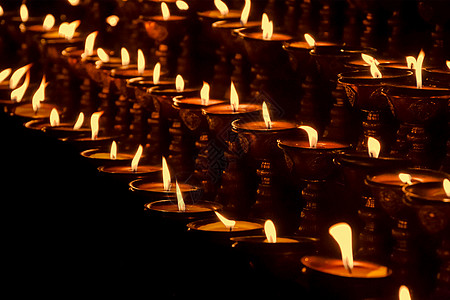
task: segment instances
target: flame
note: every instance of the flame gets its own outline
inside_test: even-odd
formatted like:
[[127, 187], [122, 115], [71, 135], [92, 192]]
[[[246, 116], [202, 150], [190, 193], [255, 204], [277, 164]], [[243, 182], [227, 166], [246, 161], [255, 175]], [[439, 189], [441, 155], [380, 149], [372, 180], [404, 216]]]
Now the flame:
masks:
[[314, 47], [316, 46], [316, 42], [315, 40], [310, 34], [306, 33], [305, 35], [304, 33], [304, 37], [306, 41], [310, 47]]
[[269, 19], [266, 13], [263, 13], [262, 19], [262, 23], [261, 27], [263, 32], [263, 39], [265, 40], [269, 40], [272, 38], [273, 32], [273, 22], [271, 21], [269, 21]]
[[10, 89], [14, 89], [18, 86], [17, 85], [26, 72], [31, 68], [32, 64], [28, 64], [16, 70], [12, 75], [10, 79], [9, 85]]
[[270, 220], [266, 220], [264, 225], [264, 229], [266, 237], [268, 243], [275, 243], [277, 242], [277, 238], [276, 229], [274, 223]]
[[362, 53], [361, 52], [361, 57], [367, 64], [372, 65], [372, 64], [379, 65], [379, 62], [373, 57], [369, 55]]
[[163, 183], [163, 187], [165, 191], [169, 191], [171, 188], [171, 178], [169, 169], [165, 157], [162, 157], [162, 167]]
[[416, 78], [416, 84], [418, 89], [421, 89], [422, 87], [422, 67], [425, 54], [422, 48], [417, 58], [415, 66], [414, 66]]
[[233, 220], [230, 220], [221, 215], [220, 213], [216, 212], [215, 213], [216, 215], [219, 219], [229, 231], [233, 231], [232, 230], [237, 222]]
[[337, 223], [329, 228], [329, 234], [335, 239], [338, 244], [341, 251], [343, 265], [348, 272], [351, 273], [353, 268], [353, 264], [352, 241], [352, 230], [350, 226], [346, 223]]
[[370, 65], [370, 71], [373, 78], [382, 78], [382, 75], [377, 66], [379, 63], [376, 59], [369, 55], [362, 53], [361, 56], [364, 61], [368, 64]]
[[126, 48], [124, 47], [122, 47], [121, 50], [121, 62], [122, 66], [128, 66], [130, 62], [130, 57], [128, 52]]
[[405, 285], [401, 285], [399, 289], [399, 300], [411, 300], [410, 292], [409, 289]]
[[51, 14], [47, 14], [43, 22], [43, 29], [47, 31], [54, 27], [55, 22], [55, 19], [53, 15]]
[[230, 95], [230, 104], [233, 112], [237, 112], [239, 108], [239, 97], [237, 93], [236, 89], [233, 82], [231, 82]]
[[111, 15], [106, 18], [106, 22], [112, 27], [115, 27], [118, 23], [120, 19], [117, 15]]
[[77, 20], [70, 23], [64, 22], [59, 26], [59, 28], [58, 32], [59, 36], [63, 37], [68, 40], [72, 39], [74, 35], [76, 30], [80, 24], [81, 20]]
[[450, 70], [450, 60], [447, 60], [446, 63], [447, 68], [449, 68]]
[[380, 150], [381, 150], [381, 145], [379, 141], [376, 138], [370, 137], [368, 139], [368, 153], [370, 157], [378, 158]]
[[42, 79], [41, 83], [39, 87], [35, 93], [32, 98], [32, 106], [33, 110], [35, 113], [39, 110], [40, 106], [40, 102], [45, 100], [45, 89], [48, 84], [49, 83], [45, 81], [45, 74]]
[[29, 13], [26, 5], [24, 4], [23, 3], [20, 7], [20, 16], [21, 20], [23, 23], [27, 22], [29, 17]]
[[202, 100], [202, 105], [207, 106], [209, 102], [210, 86], [208, 83], [204, 82], [203, 81], [203, 85], [201, 91], [200, 89], [201, 102]]
[[310, 148], [316, 148], [317, 146], [318, 139], [318, 135], [317, 131], [313, 128], [309, 126], [304, 126], [304, 125], [297, 127], [306, 131], [308, 135], [308, 137]]
[[410, 174], [404, 173], [399, 173], [398, 176], [400, 180], [404, 183], [408, 183], [406, 184], [410, 185], [412, 184], [412, 176]]
[[90, 56], [92, 56], [94, 52], [94, 45], [96, 37], [98, 33], [98, 31], [94, 31], [88, 35], [85, 41], [85, 46], [84, 50], [83, 57]]
[[82, 112], [81, 111], [73, 127], [74, 130], [76, 130], [80, 129], [84, 122], [84, 113]]
[[60, 120], [58, 112], [56, 108], [53, 108], [51, 111], [49, 119], [50, 119], [50, 124], [52, 127], [57, 126], [59, 126], [60, 122]]
[[137, 172], [138, 166], [138, 164], [142, 155], [143, 149], [142, 145], [139, 145], [138, 149], [137, 149], [136, 153], [133, 158], [131, 164], [131, 168], [132, 172]]
[[228, 16], [229, 10], [227, 6], [223, 1], [219, 0], [214, 0], [214, 3], [216, 7], [219, 11], [222, 17]]
[[184, 86], [185, 84], [182, 76], [178, 74], [176, 77], [175, 83], [176, 87], [176, 91], [179, 92], [183, 92], [184, 90]]
[[3, 16], [4, 15], [4, 11], [2, 6], [0, 6], [0, 16]]
[[117, 159], [117, 144], [114, 140], [111, 145], [110, 152], [110, 159], [113, 160]]
[[164, 2], [162, 2], [161, 5], [161, 9], [163, 20], [166, 21], [170, 18], [170, 12], [168, 7], [166, 3]]
[[11, 100], [18, 102], [22, 102], [21, 101], [28, 87], [30, 80], [30, 74], [31, 73], [27, 72], [26, 77], [23, 84], [18, 88], [12, 91], [11, 94]]
[[410, 69], [414, 68], [414, 67], [416, 63], [416, 59], [412, 56], [407, 56], [406, 59], [408, 69]]
[[99, 111], [92, 114], [90, 119], [91, 133], [91, 138], [92, 140], [96, 140], [98, 138], [99, 126], [99, 120], [101, 116], [103, 113], [103, 111]]
[[266, 102], [263, 102], [262, 107], [262, 113], [265, 124], [267, 129], [271, 129], [272, 127], [272, 123], [269, 112], [267, 106]]
[[11, 68], [7, 68], [0, 72], [0, 82], [2, 82], [11, 74], [12, 70]]
[[75, 6], [79, 5], [80, 1], [81, 0], [69, 0], [67, 1], [71, 4], [69, 5]]
[[103, 63], [105, 63], [109, 62], [110, 58], [108, 54], [106, 53], [104, 49], [100, 48], [97, 49], [97, 54], [100, 59]]
[[139, 75], [143, 76], [145, 69], [145, 58], [143, 53], [141, 49], [138, 49], [137, 54], [138, 52], [137, 67]]
[[447, 197], [450, 197], [450, 180], [446, 179], [444, 179], [443, 182], [443, 188]]
[[251, 0], [245, 0], [245, 4], [243, 9], [241, 13], [240, 20], [240, 21], [242, 25], [246, 25], [248, 21], [250, 11], [251, 7]]
[[158, 83], [159, 85], [160, 79], [160, 75], [161, 65], [159, 62], [155, 64], [153, 71], [153, 84], [157, 85]]
[[177, 8], [180, 10], [187, 10], [189, 9], [189, 5], [184, 1], [180, 0], [177, 0], [176, 3]]
[[178, 210], [184, 212], [186, 210], [185, 205], [181, 191], [177, 181], [176, 182], [176, 192], [177, 198]]

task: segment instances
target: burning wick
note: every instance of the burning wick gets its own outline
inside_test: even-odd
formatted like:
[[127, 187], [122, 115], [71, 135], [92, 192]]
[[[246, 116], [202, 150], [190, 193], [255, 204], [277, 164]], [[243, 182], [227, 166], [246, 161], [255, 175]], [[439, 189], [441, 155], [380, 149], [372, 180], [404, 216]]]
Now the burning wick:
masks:
[[270, 21], [267, 14], [265, 13], [263, 13], [262, 18], [262, 23], [261, 27], [263, 32], [262, 35], [264, 40], [269, 40], [272, 38], [273, 32], [273, 21]]
[[214, 0], [214, 3], [216, 7], [219, 11], [222, 17], [226, 17], [228, 15], [229, 11], [229, 10], [227, 6], [223, 1], [219, 0]]
[[342, 260], [344, 267], [350, 274], [352, 273], [353, 265], [352, 242], [352, 231], [350, 226], [346, 223], [337, 223], [329, 228], [329, 234], [335, 239], [338, 244], [341, 251]]
[[262, 113], [265, 124], [267, 129], [271, 129], [272, 127], [272, 123], [267, 106], [266, 102], [263, 102], [262, 107]]
[[99, 119], [103, 113], [103, 111], [99, 111], [101, 112], [96, 112], [92, 114], [90, 119], [91, 131], [91, 138], [92, 140], [96, 140], [98, 138], [99, 126]]
[[310, 47], [314, 47], [316, 46], [316, 42], [315, 40], [310, 34], [306, 33], [305, 35], [304, 33], [304, 37], [306, 41]]
[[450, 197], [450, 180], [446, 179], [444, 179], [443, 182], [443, 188], [447, 197]]
[[402, 182], [407, 184], [410, 185], [412, 184], [412, 176], [410, 174], [404, 173], [400, 173], [398, 176], [399, 178]]
[[410, 56], [406, 57], [408, 68], [414, 69], [415, 71], [416, 81], [416, 85], [418, 89], [422, 89], [422, 67], [425, 54], [422, 48], [417, 58], [416, 60], [413, 56]]
[[159, 62], [155, 64], [153, 71], [153, 84], [155, 85], [159, 84], [160, 80], [160, 75], [161, 65]]
[[230, 95], [230, 104], [233, 112], [235, 113], [238, 111], [239, 107], [239, 97], [237, 93], [236, 89], [233, 82], [231, 82]]
[[131, 164], [131, 168], [132, 172], [137, 172], [139, 160], [140, 160], [143, 150], [143, 149], [142, 145], [139, 145], [139, 146], [134, 157], [133, 158]]
[[221, 215], [220, 213], [216, 212], [215, 213], [216, 215], [219, 219], [230, 232], [232, 231], [236, 223], [236, 221], [232, 220], [230, 220]]
[[201, 90], [200, 89], [201, 102], [203, 106], [207, 106], [209, 103], [210, 85], [208, 83], [204, 82], [203, 81], [203, 86]]
[[245, 0], [245, 4], [243, 9], [241, 13], [240, 20], [241, 25], [245, 26], [247, 24], [250, 11], [251, 7], [251, 1], [249, 0]]
[[73, 127], [74, 130], [76, 130], [80, 129], [83, 124], [84, 120], [84, 113], [82, 112], [81, 111]]
[[302, 129], [306, 131], [308, 135], [308, 137], [310, 148], [315, 148], [317, 147], [318, 139], [318, 135], [317, 131], [313, 128], [309, 126], [299, 126], [298, 128]]
[[176, 77], [176, 91], [179, 92], [183, 92], [184, 90], [184, 88], [185, 84], [183, 78], [179, 73]]
[[269, 243], [276, 243], [277, 241], [276, 229], [274, 223], [270, 220], [266, 220], [265, 224], [264, 225], [264, 229], [266, 237], [266, 241]]
[[185, 203], [184, 202], [180, 188], [177, 181], [176, 182], [176, 191], [178, 207], [178, 210], [184, 212], [186, 211]]
[[411, 297], [409, 289], [405, 285], [401, 285], [399, 289], [399, 300], [411, 300]]
[[379, 63], [376, 59], [369, 55], [362, 53], [361, 56], [364, 61], [370, 66], [370, 71], [373, 78], [382, 78], [382, 75], [377, 66]]
[[369, 157], [378, 158], [381, 149], [381, 145], [379, 141], [376, 138], [370, 137], [368, 139], [368, 151]]
[[112, 160], [116, 160], [117, 158], [117, 144], [114, 140], [111, 145], [110, 154], [110, 159]]
[[170, 191], [171, 187], [171, 178], [169, 169], [165, 157], [162, 157], [162, 163], [163, 187], [164, 191]]

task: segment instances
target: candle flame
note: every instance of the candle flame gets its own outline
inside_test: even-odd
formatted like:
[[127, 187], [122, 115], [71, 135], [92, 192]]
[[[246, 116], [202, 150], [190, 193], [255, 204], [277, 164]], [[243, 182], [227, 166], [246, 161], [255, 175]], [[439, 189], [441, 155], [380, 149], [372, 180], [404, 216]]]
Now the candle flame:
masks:
[[262, 113], [265, 124], [267, 129], [271, 129], [272, 127], [272, 123], [269, 112], [267, 106], [266, 102], [263, 102], [262, 107]]
[[110, 152], [110, 159], [112, 160], [116, 160], [117, 158], [117, 145], [116, 141], [113, 141], [111, 145]]
[[12, 75], [10, 79], [9, 85], [10, 89], [15, 89], [21, 79], [25, 74], [31, 68], [32, 64], [28, 64], [16, 70]]
[[100, 59], [103, 63], [105, 63], [109, 62], [110, 58], [108, 54], [107, 54], [103, 48], [98, 48], [97, 50], [97, 54]]
[[228, 16], [229, 10], [227, 6], [223, 1], [219, 0], [214, 0], [214, 3], [216, 7], [219, 11], [222, 17]]
[[310, 47], [314, 47], [316, 46], [316, 42], [315, 40], [310, 34], [306, 33], [305, 35], [304, 33], [304, 37], [306, 41]]
[[121, 62], [122, 66], [128, 66], [130, 63], [130, 58], [129, 53], [125, 47], [121, 47]]
[[241, 13], [240, 20], [240, 21], [242, 25], [246, 25], [248, 21], [250, 11], [251, 7], [251, 0], [245, 0], [245, 4], [243, 9]]
[[272, 38], [273, 32], [273, 22], [269, 20], [269, 19], [266, 13], [263, 13], [262, 18], [262, 24], [261, 26], [263, 33], [262, 35], [264, 40], [269, 40]]
[[364, 61], [370, 66], [370, 71], [373, 78], [382, 78], [382, 75], [377, 66], [379, 63], [376, 59], [369, 55], [362, 53], [361, 56]]
[[183, 92], [184, 90], [184, 86], [185, 84], [183, 78], [179, 73], [176, 77], [175, 83], [176, 87], [176, 91], [179, 92]]
[[450, 69], [450, 60], [447, 60], [446, 63], [447, 68]]
[[2, 82], [11, 74], [12, 70], [11, 68], [9, 68], [2, 70], [0, 73], [0, 83]]
[[82, 112], [81, 111], [73, 127], [74, 130], [76, 130], [80, 129], [84, 122], [84, 113]]
[[143, 149], [142, 145], [139, 145], [139, 146], [132, 160], [131, 164], [131, 168], [132, 172], [137, 172], [139, 162], [142, 155]]
[[81, 0], [68, 0], [68, 2], [69, 2], [71, 6], [75, 6], [79, 5], [80, 1]]
[[318, 139], [318, 135], [317, 131], [313, 128], [309, 126], [302, 125], [302, 126], [297, 127], [304, 130], [307, 132], [310, 148], [315, 148], [317, 147]]
[[169, 169], [165, 157], [162, 157], [162, 167], [163, 183], [163, 187], [165, 191], [169, 191], [171, 188], [171, 178]]
[[407, 56], [406, 59], [408, 69], [413, 69], [416, 63], [416, 59], [412, 56]]
[[60, 120], [58, 112], [56, 108], [53, 108], [51, 111], [49, 119], [50, 119], [50, 124], [52, 127], [57, 126], [59, 126], [60, 122]]
[[161, 65], [159, 62], [155, 64], [153, 71], [153, 84], [155, 85], [159, 84], [160, 80], [160, 73], [161, 69]]
[[443, 188], [447, 197], [450, 197], [450, 180], [446, 179], [444, 179], [443, 182]]
[[0, 4], [0, 16], [3, 16], [4, 15], [4, 11], [2, 6]]
[[94, 52], [94, 45], [96, 37], [97, 37], [98, 31], [94, 31], [87, 36], [85, 42], [84, 52], [82, 56], [84, 58], [88, 56], [92, 56]]
[[51, 14], [47, 14], [43, 22], [43, 29], [47, 31], [54, 27], [55, 22], [55, 19], [53, 15]]
[[204, 82], [203, 81], [203, 85], [201, 91], [200, 89], [200, 94], [202, 105], [207, 106], [209, 102], [210, 86], [208, 83]]
[[176, 192], [177, 198], [178, 210], [184, 212], [186, 210], [185, 205], [181, 191], [181, 190], [179, 186], [177, 180], [176, 183]]
[[28, 21], [29, 17], [29, 13], [26, 5], [24, 4], [23, 3], [20, 7], [20, 13], [19, 11], [20, 15], [21, 21], [24, 23]]
[[30, 80], [30, 73], [28, 72], [27, 71], [26, 76], [24, 82], [20, 87], [16, 89], [11, 92], [11, 100], [18, 102], [22, 102], [21, 101], [28, 87]]
[[180, 10], [187, 10], [189, 9], [189, 5], [184, 1], [180, 0], [177, 0], [176, 3], [177, 8]]
[[376, 138], [370, 137], [368, 139], [368, 151], [369, 157], [379, 158], [378, 157], [381, 149], [381, 145], [380, 143]]
[[143, 76], [145, 69], [145, 58], [143, 53], [141, 49], [138, 49], [137, 54], [138, 54], [137, 63], [137, 67], [139, 75]]
[[399, 289], [399, 300], [411, 300], [410, 292], [409, 289], [405, 285], [401, 285]]
[[111, 15], [106, 18], [106, 22], [112, 27], [115, 27], [118, 23], [120, 19], [117, 15]]
[[352, 230], [350, 226], [346, 223], [337, 223], [329, 228], [329, 234], [335, 239], [338, 244], [341, 251], [342, 261], [345, 269], [350, 273], [352, 272], [353, 266], [352, 240]]
[[372, 65], [372, 64], [379, 65], [379, 62], [373, 57], [369, 55], [362, 53], [361, 52], [361, 57], [367, 64]]
[[59, 26], [59, 28], [58, 32], [59, 36], [63, 37], [68, 40], [72, 39], [74, 35], [76, 30], [80, 24], [81, 20], [77, 20], [70, 23], [64, 22]]
[[33, 110], [35, 113], [39, 110], [40, 106], [40, 102], [45, 100], [45, 89], [48, 84], [49, 83], [45, 81], [45, 74], [42, 79], [41, 83], [39, 87], [35, 93], [32, 98], [32, 106]]
[[237, 93], [236, 89], [233, 82], [231, 82], [230, 95], [230, 104], [233, 112], [237, 112], [239, 108], [239, 97]]
[[416, 81], [417, 88], [420, 89], [422, 88], [422, 67], [425, 54], [422, 48], [417, 58], [416, 63], [414, 67], [415, 71]]
[[161, 9], [163, 20], [166, 21], [170, 18], [170, 11], [166, 3], [164, 2], [162, 2], [161, 5]]
[[274, 223], [270, 220], [266, 220], [264, 225], [264, 229], [266, 237], [267, 242], [270, 243], [275, 243], [277, 242], [277, 238], [276, 229]]
[[412, 176], [410, 174], [404, 173], [399, 173], [398, 176], [399, 178], [402, 182], [407, 184], [410, 185], [412, 184]]
[[92, 140], [96, 140], [98, 138], [99, 128], [99, 120], [101, 116], [103, 113], [103, 111], [98, 111], [100, 112], [94, 112], [91, 116], [90, 120], [91, 132], [91, 138]]
[[216, 212], [215, 213], [216, 215], [226, 228], [230, 230], [231, 232], [234, 227], [236, 223], [236, 221], [232, 220], [230, 220], [221, 215], [220, 213]]

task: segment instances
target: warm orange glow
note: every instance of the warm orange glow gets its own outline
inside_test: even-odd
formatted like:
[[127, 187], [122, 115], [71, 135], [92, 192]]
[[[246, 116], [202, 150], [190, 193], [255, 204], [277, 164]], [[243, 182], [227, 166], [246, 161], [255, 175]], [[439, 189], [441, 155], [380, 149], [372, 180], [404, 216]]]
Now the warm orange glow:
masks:
[[137, 63], [137, 67], [139, 75], [143, 76], [145, 69], [145, 58], [143, 53], [141, 49], [138, 49], [137, 54], [138, 54]]
[[73, 127], [74, 130], [77, 130], [81, 128], [84, 122], [84, 113], [82, 112], [81, 111]]
[[216, 212], [215, 213], [216, 215], [219, 219], [224, 225], [225, 227], [231, 231], [233, 231], [232, 230], [236, 223], [236, 221], [232, 220], [230, 220], [221, 215], [220, 213]]
[[180, 10], [187, 10], [189, 9], [189, 5], [184, 1], [180, 0], [177, 0], [176, 3], [177, 8]]
[[310, 148], [316, 148], [317, 146], [318, 139], [318, 135], [317, 131], [313, 128], [309, 126], [302, 125], [302, 126], [297, 127], [304, 130], [307, 132], [309, 143]]
[[410, 69], [414, 68], [414, 67], [416, 63], [416, 59], [412, 56], [408, 56], [406, 57], [407, 67]]
[[202, 105], [203, 105], [207, 106], [209, 102], [210, 86], [208, 83], [204, 82], [203, 81], [203, 85], [201, 90], [200, 91], [200, 98], [201, 96]]
[[90, 56], [92, 56], [94, 52], [94, 45], [96, 37], [97, 37], [98, 31], [94, 31], [88, 35], [85, 41], [85, 45], [84, 50], [83, 57]]
[[272, 123], [269, 112], [267, 106], [266, 102], [263, 102], [262, 107], [262, 111], [263, 119], [265, 123], [265, 125], [267, 129], [271, 129], [272, 127]]
[[262, 35], [264, 40], [269, 40], [272, 38], [273, 32], [273, 22], [269, 20], [269, 19], [266, 13], [263, 13], [262, 20], [262, 25], [261, 25], [263, 33]]
[[230, 95], [230, 104], [233, 112], [237, 112], [239, 108], [239, 97], [237, 93], [236, 89], [233, 82], [231, 82]]
[[58, 32], [61, 37], [63, 37], [68, 40], [72, 39], [74, 35], [76, 30], [80, 24], [81, 20], [77, 20], [70, 23], [64, 22], [59, 26], [59, 28]]
[[11, 100], [18, 102], [22, 102], [21, 101], [28, 87], [30, 80], [30, 73], [28, 72], [27, 71], [26, 76], [24, 82], [20, 87], [16, 89], [11, 92]]
[[54, 27], [55, 22], [55, 19], [53, 15], [51, 14], [47, 14], [43, 22], [43, 29], [47, 31]]
[[306, 41], [310, 47], [315, 47], [316, 43], [315, 39], [309, 34], [307, 33], [303, 35], [305, 36], [304, 37]]
[[266, 220], [265, 224], [264, 225], [264, 229], [266, 237], [268, 243], [275, 243], [277, 242], [277, 238], [276, 229], [274, 223], [270, 220]]
[[251, 7], [251, 1], [249, 0], [245, 0], [245, 4], [243, 9], [241, 13], [240, 20], [240, 21], [242, 25], [246, 25], [248, 21], [250, 11]]
[[114, 140], [111, 145], [110, 152], [110, 159], [113, 160], [117, 159], [117, 144]]
[[425, 55], [425, 54], [422, 48], [417, 58], [415, 66], [414, 66], [416, 78], [416, 84], [418, 89], [421, 89], [422, 87], [422, 67]]
[[449, 68], [450, 70], [450, 60], [447, 60], [446, 63], [447, 68]]
[[342, 258], [343, 264], [346, 270], [350, 273], [352, 272], [353, 266], [352, 240], [352, 230], [350, 226], [346, 223], [337, 223], [329, 228], [329, 234], [335, 239], [338, 244], [341, 251]]
[[163, 183], [163, 187], [165, 191], [169, 191], [171, 188], [171, 177], [169, 169], [165, 157], [162, 157], [162, 167]]
[[68, 0], [68, 1], [72, 6], [76, 6], [79, 5], [80, 1], [81, 0]]
[[128, 66], [130, 63], [130, 58], [129, 53], [125, 47], [122, 47], [121, 50], [121, 62], [122, 66]]
[[103, 111], [98, 111], [100, 112], [94, 112], [91, 116], [90, 120], [91, 132], [91, 138], [92, 140], [96, 140], [98, 138], [99, 128], [99, 120], [101, 116], [103, 113]]
[[450, 180], [446, 179], [444, 179], [443, 182], [443, 188], [447, 197], [450, 197]]
[[382, 75], [377, 66], [379, 63], [376, 59], [369, 55], [362, 53], [361, 56], [364, 61], [370, 66], [370, 71], [373, 78], [382, 78]]
[[160, 79], [160, 75], [161, 65], [159, 62], [155, 64], [153, 71], [153, 84], [157, 85], [158, 83], [159, 85]]
[[216, 7], [219, 11], [220, 12], [222, 17], [228, 16], [229, 10], [227, 6], [223, 1], [219, 0], [214, 0], [214, 3]]
[[401, 285], [399, 289], [399, 300], [411, 300], [411, 297], [409, 289], [405, 285]]
[[376, 138], [370, 137], [368, 139], [368, 153], [370, 157], [378, 158], [381, 148], [381, 144]]
[[10, 89], [14, 89], [18, 86], [17, 85], [21, 79], [25, 74], [31, 68], [32, 64], [28, 64], [16, 70], [12, 75], [10, 79], [9, 85]]
[[52, 127], [57, 126], [59, 126], [60, 122], [60, 120], [58, 112], [56, 108], [53, 108], [51, 111], [49, 119], [50, 120], [50, 124]]
[[110, 58], [108, 54], [105, 52], [103, 48], [98, 48], [97, 50], [97, 54], [100, 59], [103, 63], [105, 63], [109, 62]]
[[361, 57], [367, 64], [372, 65], [372, 64], [379, 65], [379, 62], [373, 57], [369, 55], [363, 53], [362, 52]]
[[181, 190], [179, 186], [177, 180], [176, 183], [176, 192], [177, 198], [178, 210], [184, 212], [186, 210], [185, 205], [181, 191]]
[[23, 3], [20, 7], [20, 16], [21, 20], [23, 23], [27, 22], [29, 17], [29, 13], [26, 5], [24, 4]]
[[4, 15], [4, 11], [2, 6], [0, 6], [0, 16], [3, 16]]
[[143, 149], [142, 145], [139, 145], [139, 146], [132, 160], [131, 164], [131, 168], [132, 172], [137, 172], [139, 162], [142, 155]]
[[412, 176], [410, 174], [404, 173], [399, 173], [398, 176], [400, 180], [404, 183], [408, 183], [406, 184], [410, 185], [412, 184]]
[[178, 74], [176, 77], [175, 83], [177, 92], [183, 92], [184, 90], [184, 88], [185, 84], [182, 76]]
[[115, 27], [118, 23], [120, 19], [117, 15], [111, 15], [106, 18], [106, 21], [110, 26]]
[[162, 2], [161, 5], [161, 9], [163, 20], [167, 21], [170, 17], [170, 11], [166, 3], [164, 2]]
[[32, 107], [34, 112], [36, 112], [39, 110], [40, 106], [40, 102], [44, 101], [45, 99], [45, 89], [48, 84], [49, 83], [45, 81], [45, 74], [42, 79], [41, 83], [38, 89], [35, 93], [32, 98]]
[[11, 68], [7, 68], [0, 72], [0, 82], [2, 82], [11, 74], [12, 70]]

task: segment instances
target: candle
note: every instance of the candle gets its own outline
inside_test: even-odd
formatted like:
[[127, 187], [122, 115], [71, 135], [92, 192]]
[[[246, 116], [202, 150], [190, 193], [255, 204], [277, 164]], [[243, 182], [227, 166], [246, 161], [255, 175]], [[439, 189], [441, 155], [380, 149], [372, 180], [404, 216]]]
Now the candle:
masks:
[[253, 131], [251, 130], [260, 131], [277, 131], [288, 130], [292, 129], [297, 128], [297, 124], [293, 122], [285, 121], [271, 121], [271, 128], [267, 128], [266, 123], [263, 121], [257, 121], [241, 122], [237, 119], [236, 121], [232, 123], [235, 128], [240, 130], [244, 130]]
[[250, 39], [259, 40], [278, 42], [283, 41], [287, 41], [292, 39], [292, 36], [286, 35], [288, 34], [277, 33], [273, 33], [270, 39], [264, 39], [263, 34], [262, 32], [248, 32], [250, 33], [245, 33], [245, 37]]
[[407, 169], [401, 170], [395, 172], [391, 172], [381, 173], [368, 177], [371, 183], [390, 186], [394, 188], [400, 188], [404, 186], [405, 182], [400, 179], [399, 174], [402, 173], [410, 175], [412, 184], [422, 182], [432, 182], [441, 181], [446, 178], [446, 174], [441, 172], [424, 169]]
[[145, 204], [145, 208], [149, 214], [160, 217], [169, 219], [175, 221], [181, 221], [184, 223], [189, 222], [193, 220], [211, 217], [214, 213], [214, 211], [221, 210], [222, 206], [219, 204], [213, 202], [201, 201], [197, 201], [193, 203], [186, 203], [184, 206], [184, 210], [180, 210], [177, 202], [172, 200], [161, 200], [152, 202]]
[[31, 103], [27, 103], [27, 104], [18, 105], [15, 109], [14, 114], [15, 115], [29, 119], [44, 119], [49, 118], [51, 112], [53, 108], [57, 107], [56, 106], [51, 104], [45, 103], [41, 103], [40, 106], [39, 111], [35, 112]]

